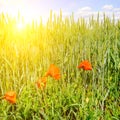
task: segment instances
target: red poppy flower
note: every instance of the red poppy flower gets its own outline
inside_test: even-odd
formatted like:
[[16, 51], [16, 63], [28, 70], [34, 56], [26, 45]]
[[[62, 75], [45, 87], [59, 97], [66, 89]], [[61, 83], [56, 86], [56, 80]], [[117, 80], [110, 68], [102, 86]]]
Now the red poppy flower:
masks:
[[16, 103], [16, 93], [14, 91], [10, 91], [8, 92], [4, 95], [4, 99], [5, 99], [11, 103], [13, 104]]
[[51, 64], [48, 70], [48, 71], [45, 76], [48, 77], [46, 76], [50, 76], [57, 80], [61, 79], [60, 78], [60, 69], [56, 66], [53, 64]]
[[79, 68], [83, 68], [85, 70], [92, 70], [92, 67], [90, 62], [86, 60], [82, 62], [81, 62], [78, 67]]
[[38, 87], [38, 88], [42, 89], [46, 87], [46, 77], [43, 77], [39, 79], [36, 83]]

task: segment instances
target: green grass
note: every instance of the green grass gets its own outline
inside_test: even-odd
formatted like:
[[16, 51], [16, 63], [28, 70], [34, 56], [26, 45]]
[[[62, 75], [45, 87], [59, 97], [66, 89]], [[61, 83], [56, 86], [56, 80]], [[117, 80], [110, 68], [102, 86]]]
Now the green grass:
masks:
[[[120, 33], [120, 20], [115, 23], [114, 19], [111, 20], [105, 16], [103, 21], [99, 21], [99, 15], [96, 21], [91, 17], [88, 24], [85, 19], [81, 18], [75, 21], [73, 15], [65, 18], [65, 20], [62, 20], [62, 12], [60, 11], [60, 16], [52, 15], [52, 11], [51, 11], [49, 19], [45, 26], [41, 20], [39, 25], [34, 22], [26, 27], [23, 31], [18, 31], [14, 28], [16, 20], [1, 14], [0, 19], [0, 96], [2, 96], [8, 91], [12, 90], [16, 91], [17, 95], [17, 101], [15, 105], [13, 105], [8, 102], [4, 100], [0, 100], [0, 120], [38, 120], [42, 119], [49, 120], [120, 120], [120, 93], [119, 95], [120, 87]], [[61, 79], [58, 81], [56, 81], [52, 78], [48, 77], [46, 89], [43, 91], [36, 87], [35, 82], [38, 78], [44, 76], [50, 64], [55, 64], [60, 68], [61, 72]], [[77, 67], [82, 60], [88, 60], [91, 62], [93, 69], [92, 71], [88, 71], [80, 70]], [[86, 98], [89, 98], [89, 102], [86, 102]], [[52, 21], [52, 16], [54, 17], [54, 21]], [[9, 21], [6, 24], [6, 18]]]

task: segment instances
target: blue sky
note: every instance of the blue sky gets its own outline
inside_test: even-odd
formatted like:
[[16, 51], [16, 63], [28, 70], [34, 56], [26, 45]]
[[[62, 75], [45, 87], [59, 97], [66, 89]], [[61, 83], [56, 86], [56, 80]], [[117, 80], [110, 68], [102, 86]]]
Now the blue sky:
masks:
[[[48, 3], [49, 8], [55, 9], [59, 9], [61, 8], [66, 10], [73, 11], [77, 10], [79, 8], [83, 7], [88, 6], [94, 9], [95, 10], [101, 10], [101, 8], [105, 5], [113, 5], [115, 7], [120, 7], [120, 0], [59, 0], [61, 1], [53, 0], [43, 0], [46, 2], [42, 2], [43, 5], [47, 5], [45, 4]], [[40, 4], [42, 0], [39, 0], [38, 4]]]
[[23, 15], [23, 16], [27, 18], [27, 19], [36, 18], [40, 16], [41, 16], [46, 19], [49, 15], [49, 11], [52, 9], [56, 14], [58, 14], [60, 9], [62, 9], [63, 15], [64, 16], [70, 15], [73, 11], [76, 18], [83, 16], [81, 17], [88, 17], [93, 14], [95, 17], [98, 12], [99, 11], [102, 17], [103, 12], [107, 12], [106, 13], [110, 18], [114, 12], [115, 16], [115, 18], [118, 19], [120, 19], [120, 0], [58, 0], [60, 1], [56, 0], [0, 0], [0, 12], [9, 13], [7, 14], [15, 15], [18, 13], [18, 9]]

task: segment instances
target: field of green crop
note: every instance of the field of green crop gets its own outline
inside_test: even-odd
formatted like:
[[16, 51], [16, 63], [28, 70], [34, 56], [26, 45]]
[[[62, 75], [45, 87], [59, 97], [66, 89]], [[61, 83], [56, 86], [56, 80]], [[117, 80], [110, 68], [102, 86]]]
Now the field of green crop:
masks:
[[[63, 19], [62, 12], [60, 12], [59, 16], [52, 14], [51, 10], [50, 16], [46, 24], [42, 24], [42, 19], [39, 24], [32, 22], [32, 25], [28, 24], [25, 28], [21, 30], [17, 30], [15, 26], [17, 22], [13, 17], [7, 16], [3, 14], [0, 15], [0, 120], [119, 120], [120, 118], [120, 21], [114, 21], [114, 15], [112, 20], [104, 15], [103, 16], [103, 20], [99, 20], [99, 13], [96, 21], [93, 16], [86, 23], [85, 19], [81, 18], [76, 21], [74, 19], [74, 15], [69, 16]], [[36, 80], [37, 80], [45, 75], [48, 69], [51, 64], [56, 65], [60, 70], [61, 77], [58, 81], [51, 77], [47, 77], [46, 87], [42, 90], [36, 86]], [[16, 103], [12, 104], [8, 101], [2, 98], [7, 91], [16, 91]], [[77, 69], [80, 62], [85, 60], [89, 60], [92, 66], [92, 70], [88, 71], [83, 69]]]

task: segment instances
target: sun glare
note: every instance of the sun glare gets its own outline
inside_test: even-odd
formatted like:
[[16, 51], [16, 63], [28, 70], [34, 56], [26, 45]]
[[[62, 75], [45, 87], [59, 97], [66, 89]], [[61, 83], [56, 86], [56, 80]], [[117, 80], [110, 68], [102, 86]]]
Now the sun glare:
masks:
[[47, 19], [49, 15], [44, 11], [43, 10], [44, 6], [40, 6], [40, 9], [38, 13], [38, 9], [37, 7], [34, 9], [33, 9], [35, 6], [36, 5], [32, 6], [32, 2], [31, 1], [29, 7], [28, 5], [28, 1], [21, 0], [15, 1], [17, 0], [9, 0], [5, 1], [3, 0], [4, 6], [3, 12], [8, 14], [9, 15], [13, 17], [18, 18], [18, 13], [20, 13], [20, 16], [24, 19], [24, 23], [17, 23], [16, 27], [17, 26], [16, 30], [17, 29], [19, 29], [19, 30], [24, 28], [25, 26], [25, 24], [31, 24], [33, 20], [39, 24], [41, 19], [39, 18], [42, 17], [42, 22], [45, 23], [46, 23]]
[[17, 25], [16, 26], [18, 30], [21, 30], [26, 26], [22, 23], [17, 23]]

